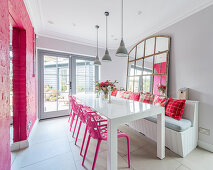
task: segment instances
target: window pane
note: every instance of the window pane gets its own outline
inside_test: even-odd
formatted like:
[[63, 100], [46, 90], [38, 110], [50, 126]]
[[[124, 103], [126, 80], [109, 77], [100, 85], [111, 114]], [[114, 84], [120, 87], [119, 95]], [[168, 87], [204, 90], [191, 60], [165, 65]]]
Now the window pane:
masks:
[[83, 60], [76, 60], [76, 93], [80, 93], [85, 92], [85, 93], [90, 92], [94, 92], [95, 82], [95, 67], [93, 63], [93, 61]]
[[135, 61], [131, 62], [129, 62], [128, 69], [128, 76], [134, 76], [135, 72]]
[[44, 93], [44, 112], [57, 111], [57, 93]]
[[152, 93], [152, 76], [143, 76], [143, 93], [149, 92]]
[[59, 75], [59, 92], [69, 92], [69, 76], [65, 76]]
[[133, 92], [133, 87], [134, 81], [134, 77], [128, 77], [128, 88], [127, 86], [128, 91]]
[[44, 74], [57, 74], [57, 57], [48, 56], [44, 56]]
[[44, 75], [44, 92], [47, 93], [57, 93], [57, 75]]
[[134, 60], [135, 60], [135, 49], [137, 48], [134, 48], [129, 54], [129, 61]]
[[137, 46], [137, 50], [136, 59], [139, 58], [144, 57], [144, 41], [142, 42]]
[[151, 55], [154, 54], [154, 50], [155, 38], [151, 38], [147, 40], [146, 39], [145, 52], [145, 56]]
[[143, 66], [143, 59], [139, 59], [141, 60], [136, 60], [135, 73], [135, 75], [142, 75], [142, 72], [143, 68], [142, 70]]
[[167, 81], [167, 76], [165, 75], [156, 75], [154, 76], [153, 89], [153, 94], [157, 95], [161, 95], [162, 93], [158, 91], [158, 86], [161, 85], [165, 85], [166, 87]]
[[69, 93], [59, 93], [58, 96], [58, 110], [68, 110], [69, 108], [69, 102], [68, 97]]
[[167, 63], [167, 53], [162, 53], [164, 54], [160, 54], [155, 56], [154, 71], [155, 74], [162, 73], [166, 73]]
[[76, 93], [80, 93], [85, 92], [85, 77], [83, 76], [76, 76]]
[[148, 57], [144, 59], [144, 68], [143, 73], [144, 75], [148, 74], [152, 74], [153, 72], [153, 56], [149, 57]]
[[142, 90], [142, 76], [136, 76], [134, 80], [134, 92], [141, 92]]
[[169, 50], [169, 38], [165, 37], [157, 37], [156, 40], [156, 53], [163, 52], [161, 51]]

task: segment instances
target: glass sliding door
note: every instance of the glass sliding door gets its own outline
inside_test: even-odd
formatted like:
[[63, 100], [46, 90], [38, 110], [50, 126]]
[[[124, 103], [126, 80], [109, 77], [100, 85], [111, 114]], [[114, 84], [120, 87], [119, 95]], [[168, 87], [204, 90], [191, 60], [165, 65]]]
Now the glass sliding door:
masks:
[[95, 91], [95, 81], [98, 81], [99, 77], [99, 67], [93, 64], [95, 57], [90, 57], [54, 52], [43, 50], [38, 50], [38, 101], [39, 119], [43, 119], [61, 116], [69, 115], [70, 111], [70, 107], [68, 98], [69, 94], [76, 94], [83, 93], [81, 94], [91, 93]]
[[90, 93], [94, 92], [95, 85], [95, 81], [97, 81], [98, 71], [96, 70], [98, 70], [97, 66], [94, 66], [93, 61], [86, 60], [80, 59], [76, 59], [76, 94], [83, 93]]
[[39, 73], [40, 79], [40, 113], [40, 118], [42, 119], [61, 116], [68, 115], [69, 113], [69, 102], [68, 97], [70, 93], [70, 84], [71, 68], [70, 63], [71, 63], [69, 55], [65, 54], [64, 55], [56, 53], [43, 52], [38, 54], [41, 60], [39, 71], [41, 72]]

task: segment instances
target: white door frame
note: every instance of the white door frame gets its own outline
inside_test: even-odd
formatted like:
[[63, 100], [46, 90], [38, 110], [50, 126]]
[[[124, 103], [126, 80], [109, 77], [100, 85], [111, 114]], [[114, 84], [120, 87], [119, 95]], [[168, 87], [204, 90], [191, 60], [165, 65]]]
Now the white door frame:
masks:
[[[38, 119], [44, 119], [62, 116], [69, 115], [70, 111], [68, 110], [64, 111], [60, 111], [62, 113], [58, 114], [59, 111], [54, 112], [45, 112], [45, 114], [43, 114], [44, 112], [44, 104], [42, 103], [44, 99], [44, 97], [42, 93], [44, 91], [41, 88], [45, 87], [44, 86], [42, 81], [44, 73], [43, 70], [43, 56], [45, 55], [56, 56], [61, 57], [70, 58], [69, 63], [70, 70], [69, 75], [70, 88], [69, 93], [72, 94], [76, 94], [76, 59], [79, 59], [93, 61], [95, 60], [95, 57], [92, 57], [74, 54], [66, 53], [62, 52], [58, 52], [40, 49], [38, 49], [37, 52], [37, 96], [38, 108], [37, 106], [38, 114]], [[99, 67], [97, 66], [95, 66], [95, 81], [98, 81], [99, 79]]]
[[[72, 67], [72, 63], [71, 61], [72, 59], [70, 54], [66, 53], [62, 53], [50, 51], [44, 50], [38, 50], [37, 52], [38, 56], [37, 54], [38, 76], [37, 75], [38, 80], [38, 114], [38, 118], [41, 119], [53, 118], [56, 117], [69, 115], [70, 111], [69, 110], [71, 109], [65, 110], [48, 112], [44, 112], [44, 87], [44, 61], [44, 55], [48, 55], [56, 57], [69, 58], [69, 82], [71, 83]], [[71, 86], [70, 84], [69, 94], [71, 94]]]

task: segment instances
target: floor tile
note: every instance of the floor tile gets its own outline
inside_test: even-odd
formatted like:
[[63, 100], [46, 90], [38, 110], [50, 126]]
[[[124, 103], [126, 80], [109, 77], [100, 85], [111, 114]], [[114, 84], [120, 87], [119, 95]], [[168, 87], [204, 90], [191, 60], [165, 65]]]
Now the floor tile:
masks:
[[190, 168], [192, 170], [212, 170], [213, 168], [213, 153], [212, 153], [200, 148], [197, 148], [188, 155], [184, 158], [177, 158], [176, 160], [178, 161], [185, 166]]
[[62, 154], [61, 154], [46, 160], [36, 163], [32, 165], [21, 168], [21, 170], [76, 170], [76, 166], [74, 161], [73, 156], [71, 152], [66, 153]]
[[190, 170], [190, 169], [183, 165], [182, 165], [175, 170]]
[[40, 144], [35, 144], [26, 149], [23, 150], [18, 153], [17, 152], [17, 157], [14, 162], [12, 166], [13, 167], [18, 167], [18, 168], [33, 164], [50, 158], [60, 154], [65, 153], [70, 151], [70, 148], [69, 143], [67, 137], [65, 138], [59, 139], [46, 142], [38, 143]]
[[[88, 151], [88, 152], [87, 156], [85, 160], [84, 167], [82, 165], [82, 160], [80, 160], [76, 161], [76, 165], [78, 170], [83, 170], [88, 169], [88, 170], [92, 168], [92, 164], [94, 159], [94, 153]], [[98, 155], [97, 161], [95, 166], [95, 170], [103, 170], [107, 169], [107, 151], [102, 151], [104, 152], [100, 152]], [[128, 164], [122, 157], [118, 155], [118, 169], [127, 170], [133, 170], [133, 168], [128, 168]]]
[[[132, 154], [130, 155], [132, 167], [136, 170], [142, 170], [140, 169], [147, 170], [174, 170], [180, 166], [181, 164], [174, 159], [173, 159], [166, 157], [162, 160], [161, 160], [151, 153], [147, 151], [142, 147], [136, 151], [130, 153]], [[127, 156], [125, 156], [124, 159], [127, 160]]]
[[32, 145], [43, 142], [48, 141], [55, 140], [53, 139], [58, 139], [66, 137], [68, 128], [67, 117], [64, 117], [56, 119], [51, 119], [39, 121], [38, 125], [32, 130], [34, 130], [33, 135], [30, 136], [29, 141], [31, 145]]

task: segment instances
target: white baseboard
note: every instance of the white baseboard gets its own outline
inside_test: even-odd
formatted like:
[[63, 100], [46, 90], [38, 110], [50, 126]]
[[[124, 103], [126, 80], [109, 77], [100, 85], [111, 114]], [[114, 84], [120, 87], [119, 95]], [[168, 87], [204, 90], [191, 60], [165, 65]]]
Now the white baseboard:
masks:
[[38, 119], [37, 119], [34, 124], [29, 136], [28, 139], [21, 141], [13, 143], [12, 142], [10, 149], [11, 147], [11, 152], [16, 151], [27, 148], [28, 146], [29, 148], [29, 141], [35, 130], [38, 123]]
[[38, 118], [37, 118], [30, 133], [28, 139], [30, 140], [32, 137], [34, 133], [39, 121]]
[[208, 151], [213, 152], [213, 145], [199, 140], [198, 142], [198, 146]]
[[16, 151], [27, 148], [28, 146], [29, 148], [29, 144], [28, 140], [25, 140], [17, 142], [11, 144], [11, 152]]

